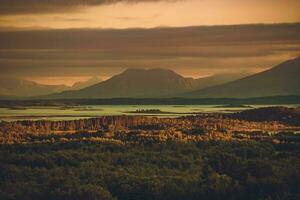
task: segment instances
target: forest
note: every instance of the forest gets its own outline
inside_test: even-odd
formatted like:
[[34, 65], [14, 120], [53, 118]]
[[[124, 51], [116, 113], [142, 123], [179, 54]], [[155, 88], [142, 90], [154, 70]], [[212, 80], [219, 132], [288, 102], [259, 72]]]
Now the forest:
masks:
[[0, 122], [0, 200], [79, 200], [83, 199], [96, 200], [182, 200], [190, 199], [219, 200], [229, 199], [262, 200], [300, 200], [300, 140], [299, 127], [300, 117], [298, 108], [271, 107], [267, 108], [253, 109], [230, 115], [214, 114], [206, 114], [174, 118], [164, 118], [141, 116], [105, 116], [98, 118], [83, 119], [66, 121], [52, 121], [48, 120]]
[[0, 149], [0, 199], [6, 200], [21, 199], [25, 200], [38, 199], [52, 200], [85, 199], [113, 199], [118, 200], [162, 199], [166, 200], [199, 199], [283, 199], [295, 200], [300, 198], [300, 166], [299, 159], [300, 151], [299, 144], [293, 142], [276, 144], [268, 142], [256, 141], [231, 141], [185, 142], [170, 141], [160, 144], [121, 144], [109, 142], [85, 141], [61, 142], [37, 144], [1, 144]]

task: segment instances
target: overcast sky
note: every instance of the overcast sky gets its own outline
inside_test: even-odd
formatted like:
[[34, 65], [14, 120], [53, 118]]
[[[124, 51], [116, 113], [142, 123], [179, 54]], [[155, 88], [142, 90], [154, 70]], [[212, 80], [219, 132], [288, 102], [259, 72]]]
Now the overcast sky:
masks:
[[[217, 73], [230, 72], [257, 72], [268, 68], [282, 61], [298, 56], [300, 51], [300, 23], [299, 0], [196, 0], [29, 0], [0, 0], [0, 72], [1, 76], [23, 77], [40, 82], [53, 84], [58, 83], [72, 84], [75, 80], [84, 80], [91, 76], [96, 75], [106, 78], [120, 72], [126, 68], [135, 67], [145, 68], [156, 67], [163, 67], [172, 69], [185, 76], [199, 77]], [[248, 25], [262, 23], [270, 25]], [[236, 25], [234, 26], [219, 26], [221, 25]]]

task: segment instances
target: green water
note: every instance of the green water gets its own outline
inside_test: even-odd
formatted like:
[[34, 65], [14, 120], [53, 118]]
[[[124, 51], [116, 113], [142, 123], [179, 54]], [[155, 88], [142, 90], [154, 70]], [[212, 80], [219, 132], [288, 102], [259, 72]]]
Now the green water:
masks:
[[[50, 106], [44, 107], [33, 107], [11, 108], [0, 108], [0, 120], [10, 121], [19, 120], [37, 120], [41, 119], [50, 120], [66, 120], [87, 118], [104, 116], [113, 115], [141, 115], [165, 117], [175, 117], [180, 116], [191, 115], [196, 114], [200, 112], [211, 113], [217, 112], [226, 113], [235, 112], [247, 109], [251, 109], [248, 107], [222, 107], [219, 105], [153, 105], [91, 105], [87, 106], [61, 107]], [[145, 109], [143, 110], [153, 109], [158, 109], [162, 112], [167, 112], [165, 113], [129, 113], [135, 111], [139, 109]], [[266, 105], [248, 105], [252, 107], [251, 108], [266, 107]], [[300, 105], [287, 105], [290, 107], [296, 107]]]

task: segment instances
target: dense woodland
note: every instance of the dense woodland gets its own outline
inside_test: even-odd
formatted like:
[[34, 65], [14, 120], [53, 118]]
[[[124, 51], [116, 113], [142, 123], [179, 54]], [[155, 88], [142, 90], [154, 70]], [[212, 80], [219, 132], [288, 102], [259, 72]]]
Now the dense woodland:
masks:
[[[275, 200], [300, 200], [300, 135], [293, 133], [291, 128], [298, 129], [299, 116], [297, 110], [288, 110], [279, 108], [274, 111], [282, 113], [289, 113], [290, 118], [278, 118], [280, 122], [259, 122], [262, 116], [246, 112], [238, 117], [254, 120], [248, 121], [228, 118], [218, 114], [175, 118], [162, 118], [134, 116], [120, 116], [68, 121], [32, 121], [0, 122], [0, 199], [7, 200], [21, 199], [26, 200], [77, 200], [85, 199], [106, 200], [110, 199], [121, 200], [171, 200], [202, 199], [212, 200], [216, 199]], [[269, 113], [270, 109], [258, 109], [255, 113]], [[289, 131], [274, 133], [280, 129]]]
[[299, 157], [300, 149], [298, 143], [278, 144], [251, 141], [245, 142], [201, 142], [197, 143], [167, 142], [163, 144], [129, 144], [125, 145], [93, 142], [74, 142], [47, 144], [28, 144], [0, 145], [0, 199], [53, 199], [57, 200], [78, 199], [118, 199], [122, 200], [149, 199], [241, 199], [300, 199], [300, 168]]

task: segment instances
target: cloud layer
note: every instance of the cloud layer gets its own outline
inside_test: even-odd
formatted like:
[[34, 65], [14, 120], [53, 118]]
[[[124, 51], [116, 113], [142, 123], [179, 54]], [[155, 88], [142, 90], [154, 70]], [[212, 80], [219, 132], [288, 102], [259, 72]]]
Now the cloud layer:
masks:
[[299, 55], [300, 51], [300, 23], [295, 24], [251, 25], [219, 26], [209, 26], [174, 28], [130, 29], [123, 30], [103, 29], [77, 29], [22, 31], [12, 31], [0, 32], [0, 74], [18, 76], [56, 76], [64, 74], [69, 76], [92, 75], [96, 74], [110, 76], [129, 67], [166, 67], [187, 75], [197, 75], [221, 72], [242, 71], [250, 71], [267, 68], [284, 60]]
[[177, 0], [0, 0], [0, 15], [22, 14], [41, 13], [64, 12], [69, 11], [73, 11], [85, 6], [95, 6], [108, 4], [121, 3], [134, 3], [147, 2], [170, 1], [179, 1]]
[[136, 50], [140, 51], [145, 48], [168, 49], [175, 51], [174, 47], [179, 47], [178, 51], [188, 47], [197, 48], [203, 45], [233, 45], [249, 43], [253, 44], [272, 43], [291, 43], [300, 40], [300, 23], [293, 24], [281, 24], [265, 25], [261, 24], [253, 25], [210, 26], [180, 27], [182, 28], [160, 28], [144, 29], [140, 28], [134, 29], [71, 29], [19, 31], [4, 31], [0, 32], [0, 37], [1, 49], [55, 49], [81, 49], [116, 50], [129, 51]]

